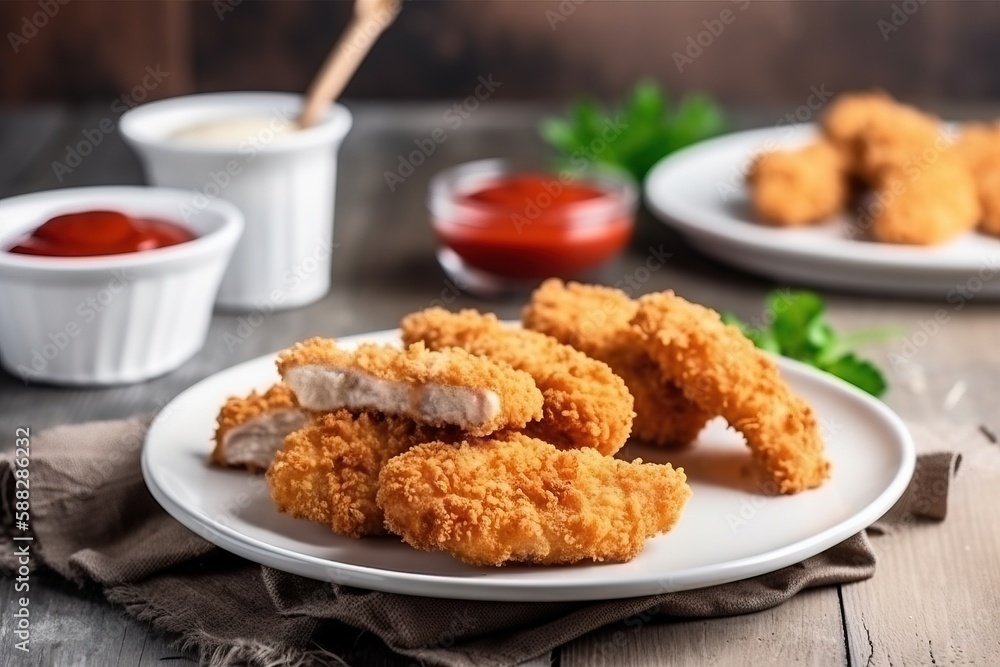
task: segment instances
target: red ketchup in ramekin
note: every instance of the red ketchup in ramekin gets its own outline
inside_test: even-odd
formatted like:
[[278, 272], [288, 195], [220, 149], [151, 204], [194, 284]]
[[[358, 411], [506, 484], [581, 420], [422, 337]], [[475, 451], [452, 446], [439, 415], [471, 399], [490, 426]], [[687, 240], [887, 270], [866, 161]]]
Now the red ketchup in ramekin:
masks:
[[115, 211], [96, 210], [59, 215], [50, 219], [6, 251], [11, 253], [55, 257], [82, 257], [111, 255], [140, 252], [174, 245], [193, 240], [196, 235], [180, 225], [164, 220], [148, 218], [137, 218]]

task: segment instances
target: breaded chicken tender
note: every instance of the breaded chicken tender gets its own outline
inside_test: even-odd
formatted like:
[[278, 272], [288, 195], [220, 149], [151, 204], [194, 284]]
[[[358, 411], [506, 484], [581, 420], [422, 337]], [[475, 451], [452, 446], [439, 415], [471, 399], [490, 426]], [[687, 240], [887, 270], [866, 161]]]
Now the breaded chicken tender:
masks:
[[571, 282], [565, 285], [560, 279], [551, 279], [544, 282], [534, 293], [523, 313], [524, 328], [546, 334], [583, 352], [593, 358], [607, 363], [615, 373], [623, 379], [634, 400], [633, 435], [642, 440], [664, 446], [684, 445], [693, 441], [709, 419], [713, 416], [686, 398], [680, 388], [665, 379], [657, 364], [645, 353], [638, 335], [631, 327], [631, 320], [639, 306], [620, 289]]
[[267, 469], [276, 451], [281, 447], [286, 436], [304, 425], [308, 418], [308, 412], [300, 408], [291, 390], [283, 384], [275, 384], [262, 394], [253, 392], [247, 397], [229, 397], [218, 414], [214, 449], [210, 458], [212, 464], [222, 467], [244, 468], [252, 472], [262, 472]]
[[913, 107], [900, 104], [882, 91], [839, 95], [821, 117], [821, 126], [826, 136], [841, 153], [849, 168], [873, 187], [885, 168], [897, 168], [910, 160], [940, 135], [940, 120]]
[[819, 486], [829, 475], [829, 464], [823, 454], [823, 443], [813, 411], [805, 401], [795, 395], [781, 377], [775, 364], [735, 327], [726, 325], [715, 311], [686, 301], [670, 292], [642, 296], [633, 324], [643, 339], [646, 351], [655, 359], [666, 376], [681, 387], [687, 396], [706, 410], [720, 415], [744, 435], [757, 467], [780, 493], [792, 493]]
[[973, 122], [962, 125], [959, 137], [955, 145], [956, 149], [974, 173], [986, 169], [990, 169], [995, 163], [1000, 162], [1000, 122], [987, 123]]
[[476, 356], [463, 350], [430, 351], [421, 342], [403, 349], [386, 345], [366, 344], [350, 350], [339, 347], [332, 339], [314, 338], [298, 344], [280, 354], [278, 360], [279, 373], [295, 394], [300, 404], [308, 409], [326, 411], [342, 408], [353, 410], [370, 410], [409, 418], [434, 426], [456, 425], [472, 435], [485, 435], [502, 428], [520, 428], [542, 416], [542, 395], [529, 374], [514, 369], [504, 362]]
[[873, 187], [885, 169], [895, 170], [910, 162], [927, 148], [944, 140], [943, 146], [952, 143], [944, 133], [940, 119], [911, 106], [899, 103], [883, 92], [874, 92], [845, 94], [837, 97], [821, 118], [821, 126], [828, 140], [841, 151], [849, 167]]
[[820, 117], [820, 125], [827, 138], [849, 158], [855, 155], [860, 138], [874, 116], [891, 114], [896, 106], [896, 102], [884, 91], [867, 91], [869, 92], [847, 93], [839, 95], [833, 100]]
[[952, 139], [943, 132], [940, 120], [911, 107], [897, 105], [889, 112], [873, 116], [858, 138], [859, 160], [856, 166], [857, 174], [873, 187], [878, 187], [886, 174], [932, 159], [931, 152], [944, 152], [951, 147]]
[[531, 375], [544, 397], [542, 420], [525, 425], [524, 432], [561, 447], [589, 447], [609, 456], [620, 449], [629, 438], [633, 417], [633, 399], [621, 378], [614, 374], [608, 365], [541, 333], [502, 325], [494, 315], [471, 310], [452, 313], [441, 308], [432, 308], [404, 317], [401, 325], [404, 344], [422, 342], [435, 351], [458, 348], [502, 362]]
[[509, 562], [565, 564], [586, 560], [620, 562], [630, 560], [642, 549], [647, 538], [673, 528], [691, 494], [683, 470], [661, 465], [622, 461], [588, 449], [559, 450], [551, 444], [516, 433], [507, 433], [496, 439], [473, 440], [458, 444], [435, 443], [420, 445], [389, 461], [381, 473], [377, 500], [385, 515], [386, 527], [417, 549], [446, 551], [472, 565], [499, 566]]
[[886, 170], [880, 178], [873, 197], [882, 205], [871, 204], [873, 212], [871, 230], [874, 239], [883, 242], [920, 245], [935, 245], [949, 241], [961, 234], [975, 229], [982, 216], [980, 198], [973, 175], [957, 153], [948, 149], [934, 157], [933, 161], [903, 170], [893, 171]]
[[972, 123], [964, 126], [955, 148], [970, 170], [974, 178], [982, 212], [979, 230], [991, 235], [1000, 236], [1000, 123], [984, 124]]
[[874, 189], [871, 219], [863, 226], [870, 226], [873, 239], [884, 242], [921, 245], [940, 244], [974, 228], [982, 215], [975, 182], [970, 171], [938, 118], [897, 102], [882, 93], [840, 96], [823, 117], [823, 127], [830, 139], [846, 153], [855, 173]]
[[990, 235], [1000, 237], [1000, 163], [996, 168], [982, 171], [976, 178], [981, 212], [981, 221], [978, 230]]
[[777, 226], [801, 226], [824, 221], [844, 209], [849, 193], [849, 183], [844, 155], [831, 143], [822, 139], [795, 150], [764, 152], [755, 159], [747, 177], [753, 209], [762, 221]]
[[352, 537], [384, 534], [383, 515], [376, 503], [379, 473], [388, 460], [417, 444], [441, 439], [447, 432], [420, 425], [408, 419], [365, 414], [353, 415], [345, 410], [320, 416], [300, 430], [288, 436], [282, 449], [278, 451], [266, 475], [271, 496], [279, 511], [328, 526], [335, 533]]

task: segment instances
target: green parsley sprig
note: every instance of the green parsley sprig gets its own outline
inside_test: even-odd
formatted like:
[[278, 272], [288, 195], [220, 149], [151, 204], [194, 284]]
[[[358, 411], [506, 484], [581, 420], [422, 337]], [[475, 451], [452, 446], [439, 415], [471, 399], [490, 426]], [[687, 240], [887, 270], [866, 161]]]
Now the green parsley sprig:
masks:
[[654, 82], [639, 82], [621, 109], [609, 111], [602, 108], [592, 100], [581, 100], [574, 103], [568, 117], [543, 119], [540, 129], [543, 138], [561, 155], [575, 165], [578, 160], [624, 169], [641, 182], [649, 170], [663, 157], [679, 149], [722, 132], [726, 126], [725, 118], [720, 108], [707, 97], [700, 95], [687, 95], [671, 110], [666, 95]]
[[758, 348], [798, 360], [834, 375], [877, 397], [885, 392], [887, 384], [883, 374], [874, 364], [857, 356], [853, 350], [858, 345], [890, 339], [900, 335], [899, 330], [877, 329], [840, 334], [836, 333], [825, 317], [825, 302], [819, 295], [808, 291], [779, 290], [768, 295], [766, 302], [769, 324], [762, 326], [752, 326], [729, 314], [723, 314], [723, 321], [738, 327]]

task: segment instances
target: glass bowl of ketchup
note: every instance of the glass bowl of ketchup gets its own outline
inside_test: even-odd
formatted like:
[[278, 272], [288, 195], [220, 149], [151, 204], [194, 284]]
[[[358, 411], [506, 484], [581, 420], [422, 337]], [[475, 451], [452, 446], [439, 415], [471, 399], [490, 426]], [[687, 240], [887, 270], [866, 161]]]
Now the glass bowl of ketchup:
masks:
[[507, 160], [493, 159], [464, 163], [439, 173], [431, 181], [428, 203], [433, 228], [441, 246], [437, 256], [443, 267], [459, 285], [484, 288], [529, 287], [548, 277], [582, 278], [618, 255], [630, 240], [635, 222], [637, 187], [628, 175], [594, 169], [551, 173], [521, 169]]

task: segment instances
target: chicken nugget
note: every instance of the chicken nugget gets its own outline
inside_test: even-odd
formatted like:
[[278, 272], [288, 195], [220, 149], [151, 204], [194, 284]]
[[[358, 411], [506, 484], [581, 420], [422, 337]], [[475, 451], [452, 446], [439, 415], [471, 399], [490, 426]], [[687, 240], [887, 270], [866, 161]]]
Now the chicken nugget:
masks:
[[1000, 122], [986, 123], [973, 122], [962, 125], [959, 136], [955, 144], [955, 149], [974, 173], [991, 169], [1000, 159]]
[[452, 313], [441, 308], [431, 308], [403, 318], [401, 326], [403, 341], [408, 344], [423, 342], [433, 350], [458, 348], [509, 364], [533, 377], [544, 398], [542, 420], [528, 424], [523, 432], [562, 447], [591, 447], [608, 456], [619, 450], [628, 439], [633, 419], [633, 399], [621, 378], [614, 374], [608, 365], [541, 333], [502, 325], [494, 315], [471, 310]]
[[866, 91], [868, 92], [847, 93], [836, 96], [820, 117], [820, 126], [827, 138], [843, 152], [845, 159], [857, 158], [858, 143], [873, 117], [891, 115], [898, 104], [884, 91]]
[[560, 450], [551, 444], [516, 433], [505, 433], [496, 438], [466, 441], [459, 444], [434, 443], [417, 446], [388, 462], [381, 472], [377, 500], [385, 515], [386, 527], [417, 549], [447, 551], [468, 564], [498, 566], [508, 562], [567, 564], [585, 560], [619, 562], [628, 561], [641, 551], [647, 538], [671, 529], [676, 524], [691, 493], [682, 469], [636, 461], [631, 463], [604, 456], [591, 448]]
[[882, 91], [842, 94], [835, 99], [821, 117], [820, 124], [827, 138], [840, 151], [850, 170], [862, 178], [870, 185], [874, 185], [883, 169], [899, 167], [932, 142], [942, 129], [938, 119], [913, 107], [901, 104]]
[[779, 227], [803, 226], [824, 221], [844, 209], [849, 195], [849, 182], [844, 156], [831, 142], [822, 139], [795, 150], [763, 152], [754, 160], [747, 177], [754, 212], [761, 221]]
[[872, 187], [878, 187], [887, 173], [897, 172], [933, 159], [933, 153], [947, 151], [954, 141], [943, 128], [940, 120], [913, 108], [899, 105], [890, 112], [874, 116], [869, 122], [857, 139], [859, 154], [856, 173]]
[[982, 171], [976, 178], [977, 182], [977, 188], [981, 210], [981, 221], [978, 230], [990, 235], [1000, 237], [1000, 163], [995, 168]]
[[294, 392], [300, 404], [308, 409], [327, 411], [336, 409], [369, 410], [406, 417], [434, 426], [455, 425], [473, 435], [485, 435], [501, 428], [520, 428], [542, 416], [542, 395], [531, 376], [502, 362], [479, 357], [462, 350], [430, 351], [422, 344], [409, 345], [405, 350], [386, 345], [365, 344], [351, 350], [340, 348], [332, 339], [314, 338], [298, 344], [280, 354], [278, 360], [279, 373]]
[[262, 472], [266, 470], [276, 452], [281, 446], [286, 436], [302, 427], [308, 419], [308, 412], [299, 407], [294, 395], [288, 387], [282, 384], [275, 384], [261, 395], [255, 391], [245, 397], [229, 397], [218, 414], [214, 449], [210, 458], [210, 463], [221, 467], [244, 468], [252, 472]]
[[657, 362], [667, 377], [680, 386], [687, 396], [706, 410], [720, 415], [744, 435], [757, 467], [780, 493], [793, 493], [820, 485], [828, 477], [829, 465], [823, 454], [824, 445], [813, 411], [805, 401], [795, 395], [781, 377], [774, 361], [759, 350], [736, 327], [724, 324], [717, 312], [686, 301], [670, 292], [642, 296], [633, 324], [642, 338], [645, 349]]
[[266, 476], [271, 497], [279, 510], [294, 517], [310, 520], [328, 526], [334, 533], [354, 537], [385, 534], [382, 512], [376, 504], [379, 474], [386, 462], [415, 445], [444, 438], [448, 432], [420, 425], [408, 419], [366, 414], [354, 415], [345, 410], [321, 416], [286, 438], [284, 445], [276, 454]]
[[925, 163], [912, 165], [904, 170], [885, 170], [880, 177], [873, 196], [871, 229], [873, 238], [882, 242], [921, 245], [935, 245], [949, 241], [962, 234], [975, 229], [982, 216], [980, 197], [971, 171], [956, 152], [946, 149]]
[[677, 386], [666, 380], [656, 363], [646, 354], [636, 333], [629, 324], [639, 306], [621, 290], [572, 282], [565, 284], [560, 279], [551, 279], [544, 282], [534, 293], [523, 313], [523, 324], [528, 329], [546, 334], [583, 352], [593, 358], [607, 363], [615, 373], [623, 379], [634, 400], [635, 415], [632, 432], [638, 439], [664, 446], [684, 445], [693, 441], [709, 419], [713, 416], [689, 400]]
[[964, 125], [955, 149], [969, 168], [974, 178], [981, 209], [980, 231], [1000, 237], [1000, 123], [985, 124], [973, 123]]

